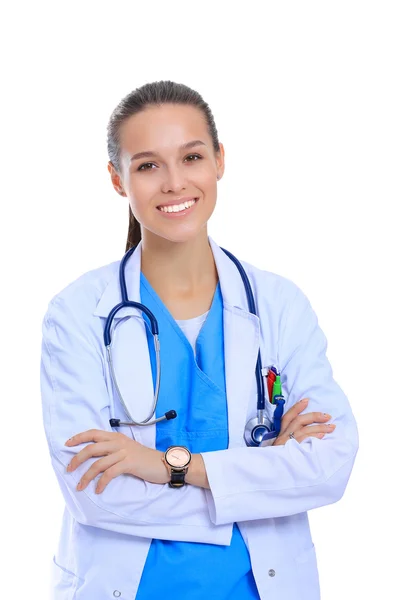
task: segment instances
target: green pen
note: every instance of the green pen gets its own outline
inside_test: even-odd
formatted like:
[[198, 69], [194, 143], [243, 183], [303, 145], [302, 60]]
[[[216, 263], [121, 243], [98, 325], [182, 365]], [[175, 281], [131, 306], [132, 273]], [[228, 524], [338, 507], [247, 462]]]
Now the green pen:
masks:
[[272, 403], [275, 403], [275, 396], [278, 395], [282, 395], [282, 389], [281, 384], [280, 375], [277, 375], [273, 385], [272, 396]]

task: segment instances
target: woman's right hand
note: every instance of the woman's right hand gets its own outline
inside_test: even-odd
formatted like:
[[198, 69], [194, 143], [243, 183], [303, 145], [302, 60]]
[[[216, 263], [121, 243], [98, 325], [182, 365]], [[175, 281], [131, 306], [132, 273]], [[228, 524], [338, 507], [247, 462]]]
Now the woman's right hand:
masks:
[[[326, 433], [334, 432], [336, 425], [327, 425], [327, 421], [332, 417], [328, 413], [312, 412], [301, 415], [299, 414], [307, 407], [308, 399], [302, 399], [288, 410], [282, 418], [281, 425], [281, 429], [279, 434], [272, 445], [274, 446], [283, 445], [290, 439], [289, 435], [292, 431], [297, 442], [301, 442], [308, 437], [315, 437], [322, 439]], [[316, 425], [310, 425], [316, 423]]]

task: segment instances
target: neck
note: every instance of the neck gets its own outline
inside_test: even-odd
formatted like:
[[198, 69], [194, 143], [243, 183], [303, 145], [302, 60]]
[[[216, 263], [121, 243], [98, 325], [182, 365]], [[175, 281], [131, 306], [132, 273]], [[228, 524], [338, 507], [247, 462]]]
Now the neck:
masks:
[[212, 251], [208, 239], [207, 229], [203, 228], [199, 235], [194, 238], [184, 242], [172, 242], [143, 230], [141, 265], [141, 270], [151, 285], [166, 292], [195, 293], [198, 289], [210, 286], [215, 288], [218, 281], [218, 275]]

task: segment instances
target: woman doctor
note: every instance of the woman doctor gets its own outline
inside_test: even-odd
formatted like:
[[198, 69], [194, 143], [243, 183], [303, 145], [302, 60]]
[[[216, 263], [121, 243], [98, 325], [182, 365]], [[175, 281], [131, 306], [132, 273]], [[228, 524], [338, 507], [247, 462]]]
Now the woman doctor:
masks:
[[[103, 339], [104, 326], [111, 309], [121, 301], [118, 261], [87, 273], [69, 285], [51, 301], [44, 320], [41, 377], [44, 423], [52, 464], [66, 503], [58, 548], [53, 561], [52, 598], [59, 600], [154, 599], [214, 599], [317, 600], [320, 596], [316, 557], [306, 511], [338, 501], [345, 490], [358, 449], [357, 427], [348, 400], [334, 379], [326, 354], [326, 340], [311, 305], [299, 288], [287, 279], [242, 262], [253, 288], [258, 316], [250, 313], [242, 280], [236, 265], [207, 234], [207, 224], [216, 205], [217, 181], [224, 174], [224, 153], [210, 109], [198, 92], [169, 80], [147, 84], [126, 96], [113, 111], [108, 128], [109, 173], [116, 192], [130, 201], [130, 222], [126, 249], [136, 247], [125, 266], [128, 300], [144, 304], [157, 318], [159, 329], [161, 376], [157, 409], [152, 421], [175, 409], [177, 417], [148, 425], [111, 427], [110, 420], [148, 422], [157, 383], [157, 360], [148, 316], [133, 305], [118, 312], [112, 324], [112, 360], [117, 389], [112, 377]], [[285, 406], [280, 433], [271, 446], [247, 447], [242, 433], [249, 419], [256, 417], [257, 382], [254, 374], [259, 351], [264, 376], [272, 365], [280, 372]], [[272, 421], [275, 407], [266, 397], [266, 413]]]

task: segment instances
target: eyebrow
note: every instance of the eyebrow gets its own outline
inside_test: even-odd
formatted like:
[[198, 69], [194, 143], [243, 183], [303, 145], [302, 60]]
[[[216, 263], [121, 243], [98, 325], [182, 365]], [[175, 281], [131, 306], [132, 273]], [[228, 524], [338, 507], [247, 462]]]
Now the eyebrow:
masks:
[[[159, 153], [158, 153], [154, 151], [144, 151], [135, 154], [131, 157], [130, 162], [137, 159], [146, 157], [159, 156]], [[194, 140], [183, 144], [178, 148], [181, 150], [186, 150], [199, 145], [206, 145], [203, 141], [199, 140]]]

